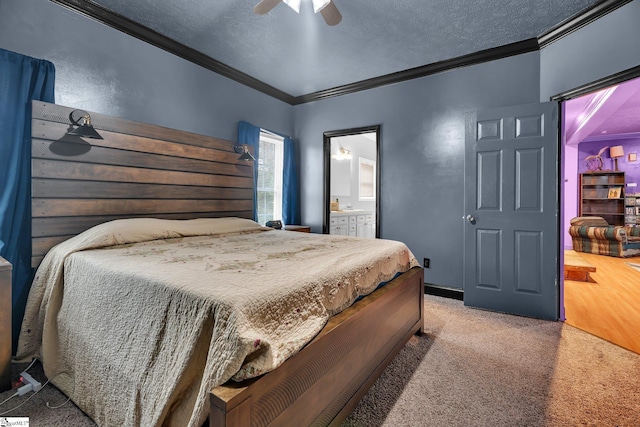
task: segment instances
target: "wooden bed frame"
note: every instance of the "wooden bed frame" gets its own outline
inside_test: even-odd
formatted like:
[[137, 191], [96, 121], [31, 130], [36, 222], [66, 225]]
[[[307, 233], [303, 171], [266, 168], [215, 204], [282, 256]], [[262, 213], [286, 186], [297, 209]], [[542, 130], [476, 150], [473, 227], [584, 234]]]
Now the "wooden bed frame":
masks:
[[297, 354], [289, 359], [277, 369], [261, 377], [238, 384], [227, 383], [212, 390], [210, 421], [212, 426], [238, 427], [243, 426], [339, 426], [413, 334], [421, 334], [423, 330], [423, 302], [424, 296], [423, 269], [415, 267], [331, 319], [317, 337]]
[[[174, 219], [233, 216], [248, 218], [253, 217], [253, 164], [238, 160], [234, 142], [91, 113], [93, 126], [105, 139], [84, 141], [65, 135], [70, 126], [69, 115], [74, 109], [38, 101], [32, 103], [32, 265], [36, 267], [49, 249], [56, 244], [93, 226], [113, 219], [131, 217], [152, 217]], [[415, 267], [332, 318], [315, 339], [280, 367], [258, 378], [239, 383], [228, 383], [211, 391], [209, 425], [231, 427], [272, 425], [339, 425], [346, 417], [412, 335], [423, 333], [424, 317], [423, 269]]]

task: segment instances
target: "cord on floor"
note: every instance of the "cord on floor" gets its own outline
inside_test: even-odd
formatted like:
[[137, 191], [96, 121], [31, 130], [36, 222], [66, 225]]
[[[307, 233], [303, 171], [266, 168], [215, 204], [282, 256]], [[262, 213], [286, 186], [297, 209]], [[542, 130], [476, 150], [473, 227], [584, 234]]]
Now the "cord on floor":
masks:
[[[25, 385], [18, 389], [18, 391], [0, 403], [0, 407], [6, 403], [13, 398], [17, 396], [21, 396], [25, 394], [31, 390], [27, 390], [27, 384], [25, 384]], [[33, 358], [33, 359], [29, 365], [23, 372], [25, 372], [29, 370], [34, 364], [38, 359], [37, 358]], [[21, 381], [15, 384], [18, 384], [23, 383], [21, 378]]]
[[[18, 392], [15, 393], [8, 398], [1, 402], [0, 401], [0, 406], [4, 404], [13, 398], [17, 396], [18, 396]], [[2, 415], [1, 413], [0, 415]]]
[[[51, 379], [49, 379], [42, 385], [29, 374], [26, 371], [33, 366], [37, 359], [34, 359], [31, 363], [20, 375], [21, 382], [25, 385], [18, 388], [18, 390], [11, 396], [0, 403], [0, 406], [17, 396], [21, 396], [31, 391], [35, 392], [21, 403], [15, 407], [4, 412], [0, 413], [0, 417], [12, 412], [21, 407], [28, 402], [47, 385], [48, 385]], [[69, 396], [66, 401], [59, 405], [51, 407], [50, 402], [46, 402], [46, 406], [50, 409], [59, 409], [71, 400]], [[63, 373], [69, 373], [66, 371], [62, 371], [57, 373], [54, 377]], [[74, 393], [75, 391], [75, 383], [74, 385]]]

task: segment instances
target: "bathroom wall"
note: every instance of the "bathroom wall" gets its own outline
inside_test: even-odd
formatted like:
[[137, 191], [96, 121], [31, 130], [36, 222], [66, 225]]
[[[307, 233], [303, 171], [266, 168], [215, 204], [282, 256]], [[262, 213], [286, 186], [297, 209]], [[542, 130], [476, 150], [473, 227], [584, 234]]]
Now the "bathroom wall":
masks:
[[[353, 209], [360, 209], [375, 212], [376, 201], [363, 201], [359, 200], [359, 160], [361, 157], [369, 160], [376, 161], [376, 142], [361, 135], [348, 135], [350, 136], [332, 138], [332, 152], [341, 147], [351, 151], [352, 157], [350, 161], [346, 160], [332, 160], [332, 188], [342, 188], [347, 187], [348, 191], [340, 191], [335, 194], [330, 195], [332, 201], [339, 199], [340, 209], [346, 209], [348, 204]], [[334, 166], [338, 167], [342, 174], [334, 175]], [[348, 182], [334, 182], [338, 180]], [[346, 167], [348, 161], [350, 168]], [[348, 168], [349, 172], [345, 172]]]

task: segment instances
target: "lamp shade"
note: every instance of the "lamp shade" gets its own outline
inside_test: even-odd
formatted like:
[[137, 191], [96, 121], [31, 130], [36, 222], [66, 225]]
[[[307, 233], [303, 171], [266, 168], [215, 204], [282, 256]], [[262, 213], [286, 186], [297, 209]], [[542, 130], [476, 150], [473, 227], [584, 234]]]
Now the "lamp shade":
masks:
[[234, 145], [234, 150], [238, 153], [243, 153], [239, 156], [238, 160], [250, 161], [254, 161], [256, 160], [254, 156], [250, 153], [248, 148], [247, 145], [240, 146], [236, 145], [235, 147]]
[[[72, 124], [78, 127], [71, 130], [66, 133], [68, 135], [85, 138], [100, 139], [104, 139], [94, 128], [91, 123], [91, 116], [86, 112], [82, 110], [74, 110], [69, 114], [69, 118]], [[74, 113], [78, 113], [82, 114], [80, 118], [76, 119], [74, 116]]]
[[67, 131], [67, 135], [72, 135], [81, 137], [85, 138], [100, 139], [104, 138], [94, 129], [92, 125], [88, 124], [84, 124], [68, 132]]
[[624, 155], [624, 151], [623, 146], [612, 146], [610, 149], [610, 157], [612, 158], [616, 158], [623, 157]]

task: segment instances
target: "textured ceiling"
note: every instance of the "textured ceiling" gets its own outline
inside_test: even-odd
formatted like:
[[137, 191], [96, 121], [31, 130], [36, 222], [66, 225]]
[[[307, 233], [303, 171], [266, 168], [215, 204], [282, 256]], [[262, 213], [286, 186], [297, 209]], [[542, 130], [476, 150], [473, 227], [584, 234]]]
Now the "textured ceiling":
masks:
[[312, 12], [311, 0], [303, 0], [299, 16], [284, 4], [280, 4], [264, 16], [255, 15], [252, 10], [258, 0], [93, 0], [97, 4], [138, 23], [292, 96], [300, 96], [454, 58], [476, 52], [538, 37], [564, 21], [598, 4], [598, 0], [333, 0], [344, 17], [338, 26], [327, 26], [321, 16]]
[[565, 120], [565, 139], [568, 145], [576, 145], [584, 141], [591, 141], [615, 139], [626, 139], [637, 138], [640, 131], [640, 77], [570, 100], [566, 102], [564, 114]]

